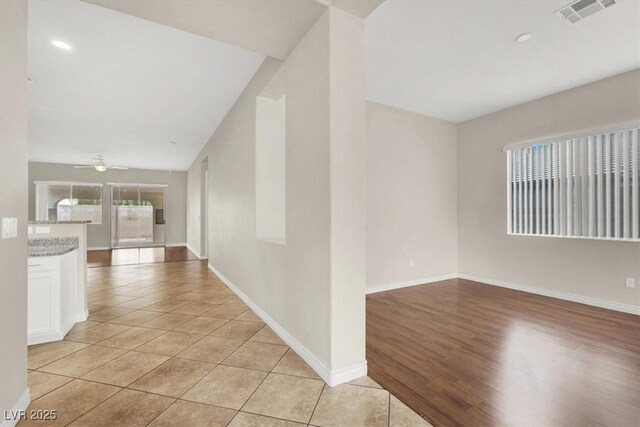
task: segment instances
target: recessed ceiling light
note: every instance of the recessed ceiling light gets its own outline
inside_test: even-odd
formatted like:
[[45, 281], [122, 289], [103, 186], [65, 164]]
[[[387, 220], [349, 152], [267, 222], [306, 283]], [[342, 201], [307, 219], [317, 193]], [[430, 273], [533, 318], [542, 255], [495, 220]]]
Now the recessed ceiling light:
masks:
[[524, 42], [529, 40], [530, 38], [531, 40], [532, 34], [530, 33], [524, 33], [519, 35], [514, 39], [518, 42]]
[[169, 141], [169, 144], [173, 145], [177, 145], [177, 142], [175, 141]]
[[64, 42], [57, 40], [52, 40], [51, 42], [54, 46], [64, 50], [71, 50], [71, 46], [68, 44]]

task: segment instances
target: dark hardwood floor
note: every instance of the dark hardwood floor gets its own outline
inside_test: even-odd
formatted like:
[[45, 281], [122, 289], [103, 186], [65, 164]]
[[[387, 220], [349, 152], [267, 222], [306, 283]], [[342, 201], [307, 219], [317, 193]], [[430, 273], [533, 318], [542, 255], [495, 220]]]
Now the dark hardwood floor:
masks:
[[135, 248], [123, 248], [117, 249], [88, 251], [87, 256], [87, 263], [88, 267], [99, 267], [123, 265], [143, 264], [180, 261], [197, 260], [199, 258], [183, 245], [177, 247], [157, 247]]
[[367, 296], [367, 355], [369, 375], [436, 426], [491, 426], [498, 425], [533, 426], [640, 426], [640, 317], [589, 306], [463, 280], [449, 280], [441, 282], [374, 294]]

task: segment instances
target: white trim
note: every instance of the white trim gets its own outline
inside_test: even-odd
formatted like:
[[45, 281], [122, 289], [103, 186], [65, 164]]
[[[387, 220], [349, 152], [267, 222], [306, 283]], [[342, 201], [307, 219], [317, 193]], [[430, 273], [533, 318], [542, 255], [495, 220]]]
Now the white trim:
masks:
[[523, 285], [511, 282], [492, 279], [464, 273], [458, 273], [458, 278], [479, 282], [484, 284], [506, 288], [525, 292], [554, 298], [593, 306], [636, 315], [640, 315], [640, 307], [631, 305], [604, 300], [596, 298], [552, 290]]
[[167, 184], [157, 184], [137, 183], [125, 183], [107, 182], [106, 185], [113, 186], [125, 186], [146, 187], [156, 187], [167, 188], [170, 186]]
[[433, 276], [417, 279], [383, 285], [379, 285], [366, 289], [365, 293], [370, 294], [419, 285], [459, 278], [473, 281], [492, 286], [497, 286], [520, 291], [554, 298], [583, 304], [612, 310], [636, 315], [640, 315], [640, 306], [631, 305], [604, 300], [596, 298], [547, 289], [530, 286], [463, 273], [448, 273], [448, 274]]
[[89, 315], [89, 311], [88, 308], [85, 308], [80, 314], [76, 314], [76, 322], [84, 322], [84, 321], [88, 320]]
[[208, 268], [228, 287], [285, 342], [330, 386], [335, 386], [361, 377], [367, 374], [367, 364], [366, 360], [359, 364], [348, 368], [332, 371], [328, 368], [300, 342], [292, 336], [280, 325], [228, 279], [209, 263]]
[[[2, 419], [0, 423], [0, 427], [14, 427], [21, 419], [17, 417], [23, 413], [25, 414], [24, 416], [26, 417], [26, 411], [31, 401], [30, 393], [30, 389], [26, 388], [25, 390], [14, 406], [2, 414]], [[5, 418], [11, 414], [14, 414], [16, 417], [15, 419], [7, 419]]]
[[60, 185], [68, 185], [89, 186], [96, 186], [103, 187], [104, 183], [94, 182], [90, 183], [86, 182], [64, 181], [33, 181], [35, 185], [36, 184]]
[[508, 144], [503, 147], [504, 152], [518, 148], [530, 147], [536, 145], [541, 145], [559, 141], [560, 140], [566, 140], [591, 136], [598, 134], [618, 132], [620, 131], [636, 129], [640, 127], [640, 122], [630, 122], [632, 123], [617, 124], [609, 126], [592, 129], [585, 131], [581, 131], [569, 134], [555, 136], [538, 140], [532, 140]]
[[59, 341], [63, 340], [66, 334], [66, 333], [58, 330], [52, 332], [32, 333], [28, 335], [27, 345], [29, 346], [44, 343]]
[[566, 235], [545, 234], [541, 234], [519, 233], [508, 232], [507, 234], [510, 236], [525, 237], [541, 237], [550, 238], [573, 239], [593, 240], [608, 241], [625, 242], [636, 243], [640, 242], [640, 238], [609, 237], [584, 236]]
[[107, 246], [105, 247], [88, 247], [87, 250], [88, 251], [107, 250], [110, 250], [111, 248]]
[[186, 245], [187, 249], [191, 251], [194, 254], [200, 259], [207, 259], [207, 257], [203, 256], [197, 251], [187, 242]]
[[167, 247], [176, 247], [187, 246], [187, 243], [185, 242], [180, 242], [176, 243], [165, 243], [164, 246]]
[[357, 365], [351, 367], [338, 370], [334, 370], [330, 372], [329, 380], [323, 377], [323, 378], [328, 385], [332, 387], [348, 382], [367, 375], [367, 360]]
[[403, 288], [430, 283], [457, 278], [457, 273], [448, 273], [446, 274], [431, 276], [404, 281], [387, 284], [373, 286], [366, 289], [365, 294], [370, 294]]

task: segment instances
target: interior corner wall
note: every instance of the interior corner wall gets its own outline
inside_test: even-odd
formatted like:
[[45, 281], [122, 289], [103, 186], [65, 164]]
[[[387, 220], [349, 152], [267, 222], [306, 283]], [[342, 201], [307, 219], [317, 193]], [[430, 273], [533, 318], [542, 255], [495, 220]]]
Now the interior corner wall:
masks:
[[457, 126], [449, 122], [367, 101], [366, 108], [366, 273], [368, 291], [387, 289], [410, 284], [417, 284], [457, 272]]
[[28, 403], [27, 372], [27, 164], [28, 160], [27, 137], [27, 1], [0, 1], [0, 214], [0, 218], [17, 218], [17, 238], [0, 239], [0, 416], [0, 424], [5, 425], [5, 416], [12, 410], [25, 410]]
[[556, 136], [640, 120], [640, 70], [635, 70], [559, 93], [463, 123], [459, 126], [458, 167], [458, 224], [459, 272], [485, 279], [501, 281], [548, 291], [562, 292], [636, 307], [640, 306], [640, 286], [633, 289], [625, 287], [625, 277], [633, 277], [640, 281], [640, 243], [564, 238], [531, 237], [507, 235], [506, 155], [502, 150], [507, 144]]
[[109, 170], [105, 172], [98, 172], [92, 169], [77, 169], [70, 165], [34, 162], [29, 162], [29, 220], [35, 220], [35, 186], [34, 181], [61, 181], [103, 184], [103, 195], [102, 224], [89, 224], [87, 228], [88, 248], [108, 248], [111, 244], [110, 223], [111, 207], [111, 194], [106, 183], [166, 184], [165, 207], [166, 228], [165, 233], [166, 244], [184, 244], [187, 240], [187, 172], [176, 171], [172, 172], [155, 170], [132, 169], [126, 170]]
[[[330, 367], [329, 286], [330, 282], [329, 239], [330, 232], [329, 139], [329, 20], [326, 12], [299, 43], [286, 60], [266, 59], [218, 127], [201, 154], [208, 156], [209, 184], [208, 234], [209, 264], [235, 286], [326, 367]], [[255, 178], [255, 99], [281, 69], [285, 74], [286, 86], [286, 246], [256, 239]], [[199, 199], [199, 163], [196, 159], [188, 171], [189, 183], [189, 242], [193, 242], [200, 229], [196, 219], [194, 199]]]

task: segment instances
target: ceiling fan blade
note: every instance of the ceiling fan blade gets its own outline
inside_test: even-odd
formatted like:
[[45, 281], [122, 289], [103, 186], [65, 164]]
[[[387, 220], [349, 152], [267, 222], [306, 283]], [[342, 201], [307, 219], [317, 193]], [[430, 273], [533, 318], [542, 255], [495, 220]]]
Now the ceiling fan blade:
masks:
[[130, 169], [128, 167], [114, 166], [108, 166], [108, 169], [117, 170], [126, 170]]
[[92, 165], [74, 165], [74, 168], [93, 168], [96, 166]]

